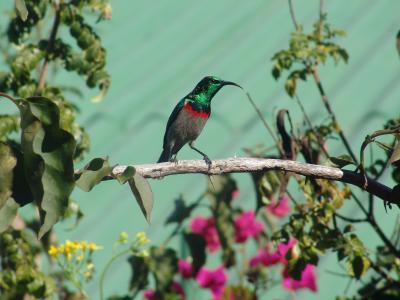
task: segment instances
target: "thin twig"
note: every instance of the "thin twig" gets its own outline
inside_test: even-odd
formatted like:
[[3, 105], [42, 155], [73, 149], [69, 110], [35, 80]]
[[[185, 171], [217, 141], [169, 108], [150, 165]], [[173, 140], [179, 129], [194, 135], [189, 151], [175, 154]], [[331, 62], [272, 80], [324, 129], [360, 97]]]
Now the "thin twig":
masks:
[[249, 93], [246, 92], [246, 96], [248, 97], [249, 102], [250, 102], [257, 113], [260, 119], [267, 130], [271, 136], [275, 143], [278, 147], [279, 149], [279, 144], [278, 140], [268, 123], [267, 123], [260, 110], [256, 105]]
[[60, 19], [61, 9], [60, 10], [61, 3], [56, 2], [54, 6], [55, 8], [55, 15], [53, 24], [52, 28], [48, 42], [48, 46], [46, 50], [46, 54], [43, 63], [39, 76], [38, 83], [37, 93], [41, 91], [44, 88], [46, 75], [47, 75], [48, 67], [50, 59], [50, 55], [53, 50], [56, 37], [57, 33], [60, 23]]
[[335, 127], [337, 127], [338, 132], [339, 136], [343, 143], [347, 151], [354, 161], [355, 162], [357, 163], [358, 161], [353, 151], [352, 150], [350, 145], [342, 130], [339, 126], [336, 116], [331, 107], [330, 104], [329, 100], [325, 92], [320, 79], [318, 71], [317, 66], [314, 66], [312, 74], [315, 82], [318, 88], [322, 100], [324, 105], [330, 116]]
[[354, 223], [358, 223], [367, 222], [367, 219], [365, 218], [352, 218], [344, 216], [336, 212], [335, 214], [338, 218], [347, 222]]
[[296, 30], [298, 30], [299, 27], [295, 16], [294, 9], [293, 5], [292, 0], [288, 0], [289, 8], [292, 21]]

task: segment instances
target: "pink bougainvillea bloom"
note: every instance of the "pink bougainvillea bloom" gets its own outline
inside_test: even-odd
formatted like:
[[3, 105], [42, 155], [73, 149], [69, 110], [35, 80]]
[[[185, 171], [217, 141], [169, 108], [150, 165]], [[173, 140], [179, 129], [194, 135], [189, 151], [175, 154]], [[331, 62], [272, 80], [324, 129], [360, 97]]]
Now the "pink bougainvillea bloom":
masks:
[[171, 290], [175, 292], [176, 294], [180, 295], [183, 300], [185, 298], [185, 294], [183, 289], [181, 285], [178, 282], [174, 281], [173, 281], [171, 285]]
[[192, 266], [187, 260], [179, 259], [178, 264], [178, 270], [180, 274], [183, 278], [191, 278], [193, 273]]
[[237, 188], [231, 192], [231, 196], [232, 200], [236, 199], [238, 196], [239, 198], [240, 192], [241, 191]]
[[255, 267], [260, 264], [262, 264], [266, 266], [272, 265], [277, 263], [281, 260], [281, 256], [279, 252], [277, 251], [271, 253], [269, 250], [265, 249], [259, 249], [257, 255], [250, 259], [250, 265], [251, 267]]
[[286, 259], [285, 257], [287, 253], [292, 247], [296, 245], [297, 241], [295, 239], [291, 238], [288, 242], [287, 244], [283, 243], [281, 243], [278, 245], [278, 249], [277, 251], [280, 255], [283, 263], [287, 263]]
[[200, 216], [196, 217], [191, 220], [190, 227], [192, 232], [201, 235], [205, 239], [207, 247], [207, 249], [211, 252], [217, 251], [220, 247], [220, 243], [217, 231], [215, 227], [214, 219], [212, 217], [208, 218], [202, 217], [203, 216]]
[[246, 211], [242, 213], [239, 216], [234, 219], [235, 235], [235, 239], [237, 243], [243, 243], [250, 237], [257, 237], [259, 234], [264, 228], [263, 224], [260, 222], [256, 220], [254, 211]]
[[282, 218], [288, 215], [290, 211], [289, 200], [290, 199], [286, 196], [282, 196], [278, 201], [278, 202], [273, 199], [270, 204], [266, 207], [266, 210], [273, 215], [279, 218]]
[[317, 290], [315, 268], [312, 264], [307, 264], [301, 275], [301, 279], [299, 280], [292, 279], [289, 275], [289, 274], [286, 268], [283, 273], [283, 279], [282, 284], [284, 288], [288, 290], [295, 291], [301, 289], [308, 289], [314, 292], [318, 291]]
[[224, 286], [227, 280], [227, 273], [226, 275], [223, 265], [214, 270], [204, 268], [204, 267], [200, 269], [196, 277], [196, 281], [197, 281], [200, 287], [210, 289], [213, 295], [213, 300], [219, 300], [223, 294]]
[[150, 289], [147, 290], [146, 289], [143, 293], [143, 296], [145, 300], [155, 300], [155, 291]]
[[[177, 282], [173, 281], [170, 287], [172, 292], [176, 293], [176, 294], [181, 296], [181, 300], [185, 298], [185, 294], [183, 289], [181, 285]], [[143, 296], [145, 300], [156, 300], [156, 294], [154, 290], [150, 289], [143, 291]]]

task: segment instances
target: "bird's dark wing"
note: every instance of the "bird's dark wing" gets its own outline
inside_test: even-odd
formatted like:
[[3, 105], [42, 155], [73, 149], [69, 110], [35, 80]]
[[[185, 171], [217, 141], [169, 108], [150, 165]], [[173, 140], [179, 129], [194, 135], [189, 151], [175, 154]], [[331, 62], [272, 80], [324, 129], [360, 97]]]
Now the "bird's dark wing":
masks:
[[176, 119], [179, 113], [182, 109], [184, 105], [185, 99], [184, 97], [183, 99], [179, 101], [177, 105], [176, 105], [169, 118], [167, 123], [165, 132], [164, 136], [163, 147], [165, 148], [167, 143], [166, 139], [167, 137], [167, 133], [169, 128]]

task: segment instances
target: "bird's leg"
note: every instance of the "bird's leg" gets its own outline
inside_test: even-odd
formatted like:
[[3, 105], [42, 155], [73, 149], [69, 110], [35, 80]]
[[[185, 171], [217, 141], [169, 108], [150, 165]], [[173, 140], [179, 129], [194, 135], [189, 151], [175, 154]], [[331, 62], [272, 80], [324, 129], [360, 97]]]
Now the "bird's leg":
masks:
[[194, 150], [203, 156], [204, 161], [205, 161], [209, 168], [210, 168], [212, 163], [208, 156], [204, 153], [195, 147], [194, 148], [194, 143], [193, 141], [189, 143], [190, 148]]
[[176, 166], [178, 164], [177, 155], [178, 154], [175, 154], [171, 156], [170, 162], [174, 162]]

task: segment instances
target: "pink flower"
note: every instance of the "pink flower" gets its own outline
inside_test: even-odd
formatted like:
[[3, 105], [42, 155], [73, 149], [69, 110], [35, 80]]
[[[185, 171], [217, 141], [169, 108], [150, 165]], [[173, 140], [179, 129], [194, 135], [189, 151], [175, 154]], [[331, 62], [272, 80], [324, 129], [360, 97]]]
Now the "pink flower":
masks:
[[176, 294], [180, 295], [183, 300], [185, 298], [185, 294], [183, 289], [181, 285], [178, 282], [174, 281], [173, 281], [171, 285], [171, 290], [175, 292]]
[[287, 244], [283, 243], [281, 243], [278, 245], [278, 249], [277, 251], [281, 257], [282, 262], [285, 264], [287, 263], [286, 259], [285, 257], [288, 251], [295, 246], [297, 242], [296, 239], [291, 238], [288, 242]]
[[251, 267], [255, 267], [260, 263], [266, 266], [272, 265], [277, 263], [281, 260], [281, 256], [279, 252], [277, 251], [271, 253], [266, 249], [259, 249], [257, 255], [250, 259], [250, 265]]
[[227, 276], [223, 266], [222, 266], [214, 270], [204, 268], [204, 267], [200, 269], [196, 277], [196, 280], [201, 287], [210, 289], [213, 295], [213, 300], [219, 300], [223, 294], [224, 286], [227, 280]]
[[240, 192], [239, 188], [237, 188], [231, 192], [231, 196], [232, 200], [236, 199], [238, 196], [239, 198]]
[[212, 217], [208, 218], [207, 218], [200, 216], [196, 217], [191, 220], [190, 227], [192, 232], [201, 235], [205, 240], [207, 245], [207, 249], [211, 252], [217, 251], [220, 247], [220, 243], [217, 231], [215, 227], [214, 219]]
[[[183, 289], [181, 285], [177, 282], [174, 281], [171, 283], [170, 290], [180, 296], [181, 296], [181, 300], [185, 298], [185, 294]], [[143, 291], [143, 296], [145, 300], [156, 300], [156, 293], [154, 290], [150, 289]]]
[[147, 290], [146, 289], [143, 293], [143, 296], [145, 300], [155, 300], [155, 291], [150, 289]]
[[318, 291], [317, 290], [315, 268], [312, 264], [307, 264], [301, 275], [301, 279], [299, 280], [292, 279], [289, 275], [287, 269], [284, 270], [283, 275], [283, 282], [282, 280], [283, 287], [289, 290], [293, 291], [301, 289], [309, 289], [314, 292]]
[[178, 262], [178, 270], [180, 274], [183, 278], [191, 278], [193, 273], [192, 266], [188, 261], [181, 259]]
[[263, 224], [255, 219], [255, 215], [254, 211], [246, 211], [242, 213], [239, 216], [234, 219], [235, 235], [235, 239], [237, 243], [243, 243], [250, 237], [257, 237], [259, 233], [263, 230], [264, 227]]
[[267, 249], [259, 249], [257, 255], [250, 259], [250, 267], [255, 267], [261, 263], [265, 266], [267, 266], [275, 264], [279, 262], [284, 263], [282, 264], [287, 264], [286, 258], [285, 257], [288, 251], [296, 244], [296, 240], [291, 238], [287, 244], [281, 243], [278, 245], [278, 249], [276, 251], [272, 252], [271, 252]]
[[271, 202], [266, 208], [266, 210], [273, 215], [279, 218], [282, 218], [288, 215], [290, 211], [289, 200], [290, 199], [286, 196], [282, 196], [278, 201], [277, 203], [273, 198]]

